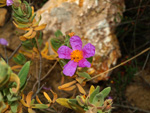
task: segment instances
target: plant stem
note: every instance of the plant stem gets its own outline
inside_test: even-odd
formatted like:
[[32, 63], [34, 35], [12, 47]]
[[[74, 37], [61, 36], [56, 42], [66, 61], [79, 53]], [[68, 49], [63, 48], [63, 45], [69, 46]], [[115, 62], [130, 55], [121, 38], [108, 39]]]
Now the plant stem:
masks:
[[58, 61], [56, 61], [52, 67], [46, 74], [45, 76], [41, 78], [41, 82], [43, 80], [49, 75], [56, 65]]
[[146, 58], [146, 59], [142, 68], [142, 70], [144, 70], [148, 61], [150, 54], [150, 50]]
[[40, 91], [44, 86], [46, 83], [44, 84], [40, 87], [38, 88], [36, 92], [32, 97], [32, 99], [35, 98], [35, 97]]
[[[55, 62], [55, 63], [46, 74], [46, 75], [41, 78], [40, 81], [42, 81], [49, 75], [56, 65], [58, 61]], [[32, 91], [34, 91], [36, 84], [37, 86], [38, 81], [37, 80], [32, 89]]]
[[3, 55], [0, 54], [0, 56], [3, 60], [4, 58], [5, 63], [6, 61], [6, 60], [3, 56]]
[[40, 81], [42, 70], [42, 57], [41, 52], [37, 38], [35, 38], [37, 46], [38, 52], [39, 52], [40, 60], [40, 67], [38, 77], [37, 83], [38, 81], [38, 87], [37, 92], [39, 90], [40, 86]]
[[9, 60], [16, 54], [22, 45], [22, 41], [20, 44], [16, 49], [10, 56], [8, 59]]
[[5, 55], [6, 59], [6, 63], [8, 64], [8, 58], [7, 53], [6, 46], [4, 46]]

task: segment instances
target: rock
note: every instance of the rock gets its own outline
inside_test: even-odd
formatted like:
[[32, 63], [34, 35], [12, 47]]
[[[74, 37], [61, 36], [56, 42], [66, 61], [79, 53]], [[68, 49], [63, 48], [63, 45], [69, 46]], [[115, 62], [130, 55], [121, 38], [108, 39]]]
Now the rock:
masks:
[[[92, 64], [92, 67], [87, 71], [92, 72], [93, 77], [94, 76], [103, 72], [107, 70], [113, 66], [111, 65], [115, 65], [117, 60], [121, 55], [120, 53], [119, 46], [116, 36], [114, 33], [115, 28], [117, 24], [121, 21], [121, 17], [124, 10], [124, 1], [122, 0], [56, 0], [49, 0], [42, 8], [37, 11], [37, 17], [35, 18], [39, 19], [40, 15], [42, 16], [42, 21], [41, 19], [40, 24], [46, 23], [47, 25], [46, 29], [43, 31], [44, 35], [44, 38], [49, 39], [47, 38], [53, 37], [54, 33], [55, 32], [59, 29], [60, 30], [65, 34], [65, 33], [74, 32], [76, 36], [77, 35], [81, 37], [84, 43], [83, 45], [89, 42], [93, 44], [96, 48], [96, 55], [94, 56], [94, 60]], [[108, 77], [109, 73], [106, 73], [95, 79], [95, 82], [98, 82], [100, 80], [104, 80], [108, 79]]]
[[7, 11], [5, 8], [0, 8], [0, 27], [2, 27], [5, 23], [5, 22]]

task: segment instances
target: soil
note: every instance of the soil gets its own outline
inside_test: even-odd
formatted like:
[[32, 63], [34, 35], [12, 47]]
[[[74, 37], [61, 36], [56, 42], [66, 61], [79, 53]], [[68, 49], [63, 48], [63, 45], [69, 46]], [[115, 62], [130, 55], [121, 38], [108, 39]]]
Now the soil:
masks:
[[129, 85], [126, 89], [126, 94], [125, 94], [127, 98], [127, 99], [131, 104], [132, 106], [136, 106], [140, 108], [145, 110], [149, 110], [150, 112], [150, 97], [149, 99], [150, 95], [150, 72], [149, 70], [145, 70], [140, 72], [136, 75], [135, 80], [135, 82]]

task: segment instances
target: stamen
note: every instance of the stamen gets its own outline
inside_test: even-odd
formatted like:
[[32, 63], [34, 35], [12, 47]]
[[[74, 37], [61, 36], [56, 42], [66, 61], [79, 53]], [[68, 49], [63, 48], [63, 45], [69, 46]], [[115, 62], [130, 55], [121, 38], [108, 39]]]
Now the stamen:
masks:
[[83, 57], [83, 52], [79, 50], [74, 50], [71, 54], [71, 60], [74, 60], [74, 62], [79, 62]]

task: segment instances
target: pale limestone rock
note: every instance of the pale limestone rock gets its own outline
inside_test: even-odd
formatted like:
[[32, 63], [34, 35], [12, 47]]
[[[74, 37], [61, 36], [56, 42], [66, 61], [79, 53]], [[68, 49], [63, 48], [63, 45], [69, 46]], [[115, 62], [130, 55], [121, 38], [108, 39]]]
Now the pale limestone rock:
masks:
[[[40, 16], [42, 16], [42, 20], [41, 20], [40, 24], [46, 23], [47, 25], [46, 29], [43, 31], [45, 39], [46, 38], [47, 39], [53, 36], [54, 32], [55, 32], [59, 29], [60, 30], [64, 33], [73, 32], [77, 35], [81, 37], [84, 43], [84, 45], [89, 42], [96, 46], [96, 54], [94, 57], [94, 62], [92, 63], [92, 67], [89, 69], [90, 71], [95, 70], [93, 74], [93, 76], [109, 69], [111, 66], [116, 64], [117, 59], [121, 56], [119, 48], [119, 45], [116, 36], [114, 32], [116, 25], [120, 22], [122, 14], [125, 8], [124, 7], [124, 0], [83, 0], [83, 6], [81, 7], [78, 0], [56, 0], [50, 0], [39, 10], [37, 12], [37, 20]], [[95, 81], [104, 80], [108, 79], [108, 72], [97, 79], [95, 79]]]
[[0, 27], [2, 27], [5, 23], [5, 22], [7, 11], [5, 8], [0, 8]]

